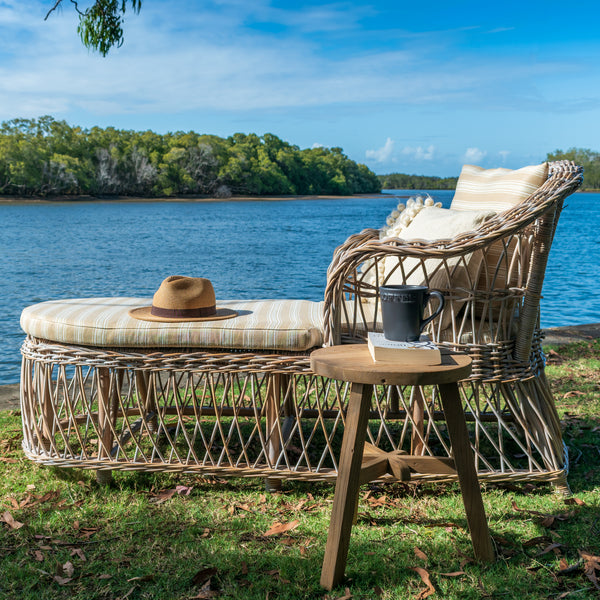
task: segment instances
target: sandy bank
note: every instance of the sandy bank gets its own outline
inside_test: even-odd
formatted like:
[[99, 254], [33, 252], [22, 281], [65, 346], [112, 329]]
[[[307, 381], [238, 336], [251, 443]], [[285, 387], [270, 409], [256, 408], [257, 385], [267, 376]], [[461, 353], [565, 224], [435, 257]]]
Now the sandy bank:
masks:
[[82, 196], [66, 196], [42, 198], [16, 197], [10, 196], [0, 196], [0, 204], [44, 204], [77, 202], [104, 203], [114, 203], [183, 202], [197, 203], [210, 202], [265, 202], [325, 200], [337, 200], [367, 198], [396, 197], [392, 194], [371, 193], [373, 194], [359, 194], [346, 196], [330, 195], [299, 195], [277, 196], [232, 196], [228, 198], [218, 198], [207, 196], [191, 196], [158, 198], [136, 197], [104, 197]]

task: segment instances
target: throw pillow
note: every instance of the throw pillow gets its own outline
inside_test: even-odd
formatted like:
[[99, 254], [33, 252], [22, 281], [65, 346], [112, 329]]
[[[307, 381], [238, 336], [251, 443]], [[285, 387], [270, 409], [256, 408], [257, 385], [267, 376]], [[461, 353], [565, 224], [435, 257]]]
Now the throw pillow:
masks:
[[[486, 170], [480, 167], [465, 165], [462, 170], [451, 206], [454, 210], [469, 210], [489, 208], [500, 212], [510, 209], [522, 202], [540, 187], [548, 178], [548, 162], [512, 170], [499, 168]], [[494, 243], [487, 250], [478, 289], [488, 291], [492, 289], [501, 290], [522, 285], [523, 281], [523, 271], [515, 263], [513, 255], [518, 241], [514, 239], [505, 245], [502, 240]], [[476, 308], [477, 317], [483, 316], [483, 312], [496, 318], [499, 312], [499, 306], [484, 306]], [[522, 259], [526, 261], [529, 251], [522, 239], [520, 249]]]
[[[380, 230], [379, 238], [383, 240], [390, 238], [401, 237], [401, 233], [412, 221], [417, 214], [423, 209], [433, 207], [441, 207], [441, 202], [436, 202], [428, 195], [424, 198], [420, 196], [409, 198], [406, 203], [399, 203], [397, 207], [386, 219], [386, 224]], [[375, 288], [377, 285], [377, 281], [382, 282], [384, 275], [384, 261], [380, 260], [376, 267], [373, 260], [367, 260], [361, 266], [359, 270], [362, 275], [361, 278], [362, 282]], [[361, 296], [361, 302], [368, 302], [374, 301], [374, 297], [369, 297]]]
[[[385, 259], [385, 281], [389, 284], [427, 285], [431, 288], [446, 291], [451, 298], [453, 289], [473, 289], [479, 278], [482, 254], [478, 252], [443, 260], [435, 258], [423, 260], [411, 257], [403, 259], [402, 263], [395, 257], [390, 256]], [[402, 240], [450, 240], [464, 233], [475, 230], [486, 220], [494, 215], [494, 211], [461, 211], [432, 207], [417, 215], [412, 222], [402, 233]], [[457, 314], [463, 301], [450, 300], [442, 315], [441, 329], [445, 329], [450, 323], [452, 316]]]
[[515, 170], [511, 170], [503, 168], [487, 169], [471, 165], [464, 165], [457, 183], [455, 194], [450, 208], [454, 210], [492, 210], [499, 212], [509, 209], [523, 201], [545, 182], [548, 176], [548, 163], [543, 163], [539, 165], [528, 166]]

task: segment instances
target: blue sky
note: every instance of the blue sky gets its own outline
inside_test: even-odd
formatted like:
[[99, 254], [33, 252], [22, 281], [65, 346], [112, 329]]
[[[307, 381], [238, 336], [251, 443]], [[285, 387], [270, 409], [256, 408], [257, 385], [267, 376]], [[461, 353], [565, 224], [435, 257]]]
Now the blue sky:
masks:
[[0, 121], [48, 114], [75, 125], [158, 131], [192, 130], [226, 137], [236, 132], [272, 133], [302, 148], [318, 145], [342, 147], [347, 155], [378, 173], [399, 172], [444, 176], [457, 175], [463, 163], [514, 168], [542, 161], [550, 150], [578, 147], [600, 150], [600, 10], [596, 2], [506, 1], [502, 3], [417, 1], [332, 2], [259, 0], [144, 0], [140, 14], [126, 13], [125, 44], [104, 58], [83, 48], [76, 33], [77, 18], [69, 0], [64, 0], [64, 9], [42, 20], [54, 0], [0, 0]]

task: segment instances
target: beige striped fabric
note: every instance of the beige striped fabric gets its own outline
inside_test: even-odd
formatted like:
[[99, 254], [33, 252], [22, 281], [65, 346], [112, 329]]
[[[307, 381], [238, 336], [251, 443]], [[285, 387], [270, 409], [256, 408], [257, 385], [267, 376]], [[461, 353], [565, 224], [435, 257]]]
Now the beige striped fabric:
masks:
[[267, 300], [219, 301], [219, 306], [237, 311], [238, 317], [224, 320], [177, 323], [166, 323], [143, 321], [130, 317], [127, 312], [132, 308], [151, 305], [151, 298], [90, 298], [49, 301], [30, 306], [23, 310], [21, 317], [21, 327], [27, 333], [35, 337], [56, 342], [86, 346], [132, 348], [205, 348], [292, 351], [303, 351], [323, 345], [323, 303], [303, 300]]
[[501, 212], [513, 207], [523, 201], [545, 182], [548, 176], [548, 163], [543, 163], [539, 165], [527, 166], [517, 170], [511, 170], [502, 168], [486, 169], [471, 165], [464, 165], [457, 183], [455, 194], [451, 204], [451, 209], [458, 210], [492, 210], [496, 212]]

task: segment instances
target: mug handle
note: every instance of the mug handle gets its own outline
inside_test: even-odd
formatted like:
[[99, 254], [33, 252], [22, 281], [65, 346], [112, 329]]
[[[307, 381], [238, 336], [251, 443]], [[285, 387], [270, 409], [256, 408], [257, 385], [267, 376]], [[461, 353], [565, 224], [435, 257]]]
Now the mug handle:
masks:
[[440, 291], [436, 290], [432, 290], [428, 293], [427, 302], [434, 296], [438, 299], [439, 305], [435, 312], [430, 316], [426, 319], [421, 322], [420, 332], [435, 318], [440, 314], [444, 307], [445, 303], [445, 299], [443, 295]]

